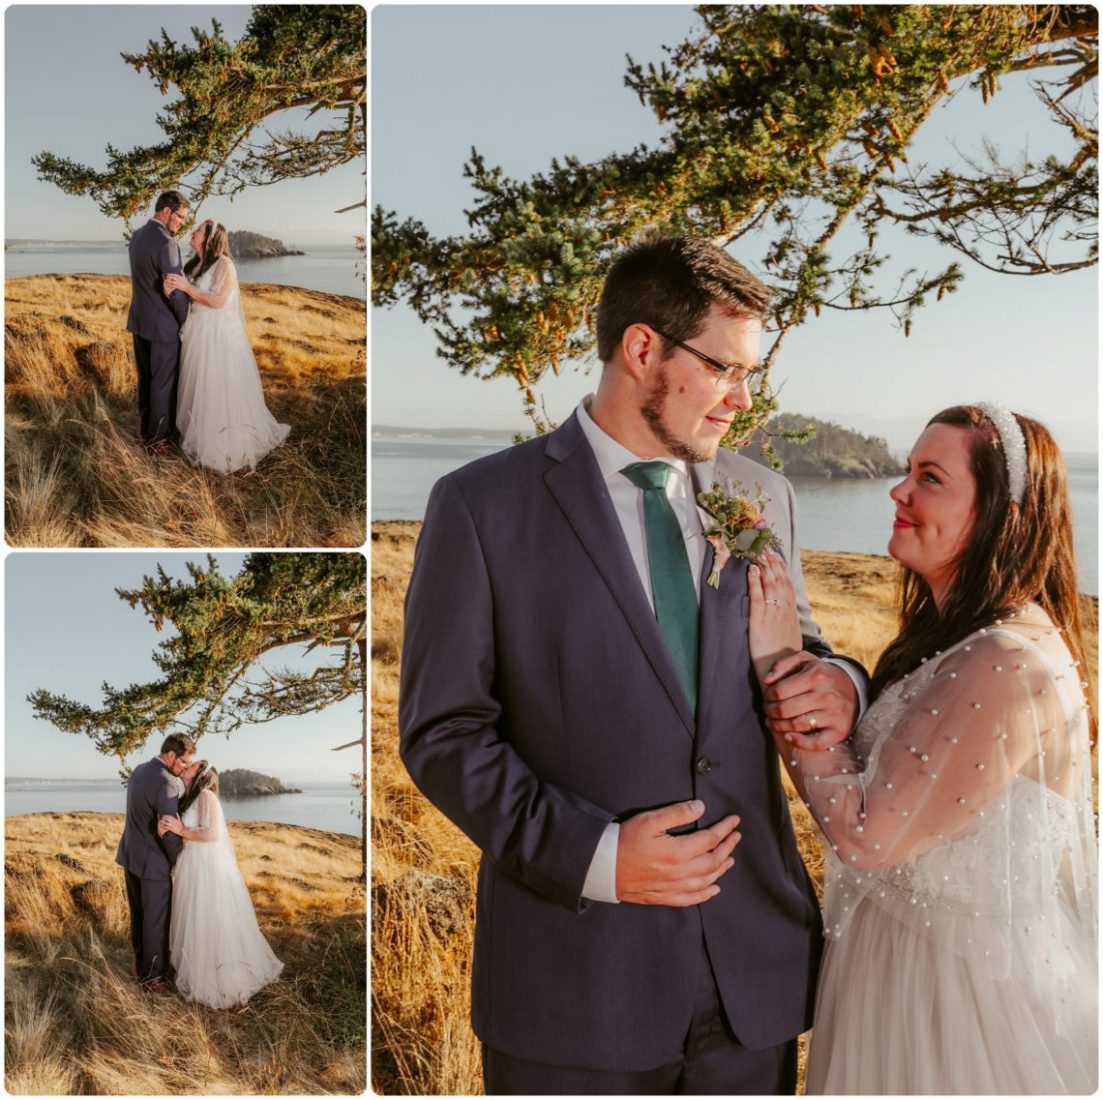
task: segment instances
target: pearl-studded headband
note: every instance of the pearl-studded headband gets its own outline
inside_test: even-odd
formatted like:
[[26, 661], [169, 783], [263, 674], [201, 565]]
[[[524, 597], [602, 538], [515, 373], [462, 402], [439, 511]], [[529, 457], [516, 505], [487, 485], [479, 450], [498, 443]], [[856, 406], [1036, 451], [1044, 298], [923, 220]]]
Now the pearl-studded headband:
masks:
[[1008, 475], [1010, 500], [1020, 506], [1025, 492], [1027, 459], [1025, 439], [1021, 428], [1011, 411], [998, 403], [978, 402], [974, 406], [980, 409], [996, 428], [1003, 450]]

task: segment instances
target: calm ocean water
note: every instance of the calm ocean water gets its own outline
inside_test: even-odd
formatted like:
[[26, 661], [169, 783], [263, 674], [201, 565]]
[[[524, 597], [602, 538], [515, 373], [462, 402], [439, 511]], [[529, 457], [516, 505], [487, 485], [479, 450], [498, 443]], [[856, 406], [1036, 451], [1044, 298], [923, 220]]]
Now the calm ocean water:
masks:
[[[810, 549], [886, 554], [894, 509], [887, 492], [899, 478], [864, 480], [792, 478], [798, 501], [801, 544]], [[499, 439], [462, 440], [375, 438], [372, 444], [372, 519], [422, 519], [432, 485], [440, 477], [458, 466], [511, 445]], [[1096, 456], [1073, 453], [1067, 456], [1075, 529], [1075, 539], [1081, 590], [1098, 596], [1099, 539], [1098, 468]]]
[[[359, 816], [360, 799], [350, 783], [336, 782], [295, 783], [287, 779], [286, 784], [301, 787], [303, 793], [221, 801], [227, 820], [253, 820], [295, 825], [359, 836], [361, 831]], [[5, 779], [4, 816], [43, 812], [66, 812], [87, 811], [125, 813], [125, 789], [118, 779], [93, 780]]]
[[[300, 245], [301, 250], [307, 255], [236, 261], [241, 282], [260, 282], [299, 287], [366, 299], [366, 283], [357, 272], [363, 270], [363, 258], [353, 246]], [[116, 244], [62, 245], [20, 245], [4, 253], [4, 278], [44, 274], [69, 274], [86, 273], [129, 276], [129, 264], [125, 243]], [[186, 245], [182, 250], [185, 258], [191, 254]]]

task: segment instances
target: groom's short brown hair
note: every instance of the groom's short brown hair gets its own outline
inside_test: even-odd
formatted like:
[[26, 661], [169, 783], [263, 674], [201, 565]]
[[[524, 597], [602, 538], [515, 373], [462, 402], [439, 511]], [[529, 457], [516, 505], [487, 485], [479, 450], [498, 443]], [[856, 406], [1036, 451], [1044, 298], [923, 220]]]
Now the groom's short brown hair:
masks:
[[610, 362], [628, 326], [643, 322], [674, 342], [690, 339], [701, 331], [714, 303], [734, 317], [766, 319], [770, 294], [766, 285], [724, 250], [706, 240], [682, 236], [658, 236], [642, 240], [622, 253], [610, 267], [598, 304], [596, 330], [598, 355], [603, 364]]
[[161, 193], [155, 202], [155, 214], [166, 208], [170, 210], [174, 213], [179, 212], [182, 208], [187, 209], [190, 205], [188, 199], [179, 191], [172, 190]]
[[194, 741], [189, 735], [177, 733], [166, 736], [161, 747], [161, 753], [173, 752], [179, 757], [183, 757], [189, 752], [194, 752], [196, 747]]

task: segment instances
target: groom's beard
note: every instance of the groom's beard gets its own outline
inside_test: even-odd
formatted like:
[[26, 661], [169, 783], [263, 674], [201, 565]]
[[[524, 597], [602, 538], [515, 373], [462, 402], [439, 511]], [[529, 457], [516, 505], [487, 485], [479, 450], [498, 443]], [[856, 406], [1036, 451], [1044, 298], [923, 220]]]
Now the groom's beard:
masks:
[[641, 414], [658, 440], [666, 447], [669, 454], [674, 457], [690, 463], [699, 463], [711, 461], [716, 455], [716, 446], [709, 452], [703, 451], [688, 442], [677, 437], [666, 421], [666, 407], [669, 395], [669, 380], [664, 366], [656, 376], [654, 384], [640, 408]]

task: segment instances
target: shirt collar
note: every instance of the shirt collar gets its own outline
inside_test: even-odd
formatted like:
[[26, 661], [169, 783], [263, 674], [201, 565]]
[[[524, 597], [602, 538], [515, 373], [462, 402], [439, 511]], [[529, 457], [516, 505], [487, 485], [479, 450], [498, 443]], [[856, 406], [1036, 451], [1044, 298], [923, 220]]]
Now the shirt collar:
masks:
[[653, 459], [642, 459], [605, 432], [590, 416], [587, 408], [594, 395], [590, 394], [583, 398], [576, 411], [580, 426], [596, 457], [601, 474], [607, 482], [614, 478], [622, 479], [621, 470], [634, 462], [657, 460], [663, 461], [670, 465], [677, 475], [688, 482], [689, 473], [687, 463], [682, 460], [660, 454]]

